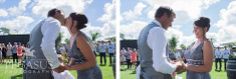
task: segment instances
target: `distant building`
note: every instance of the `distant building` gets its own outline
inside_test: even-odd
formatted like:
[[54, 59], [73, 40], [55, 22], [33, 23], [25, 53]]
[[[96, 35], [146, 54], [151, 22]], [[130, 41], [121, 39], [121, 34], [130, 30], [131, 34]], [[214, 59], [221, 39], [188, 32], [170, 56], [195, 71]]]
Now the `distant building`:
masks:
[[121, 50], [123, 48], [131, 47], [129, 48], [136, 48], [137, 50], [137, 40], [121, 40], [120, 42], [120, 46]]
[[8, 44], [9, 41], [12, 45], [14, 42], [19, 42], [23, 44], [27, 44], [28, 40], [29, 42], [29, 36], [30, 38], [29, 34], [22, 34], [18, 35], [0, 35], [0, 43], [5, 43], [5, 45]]

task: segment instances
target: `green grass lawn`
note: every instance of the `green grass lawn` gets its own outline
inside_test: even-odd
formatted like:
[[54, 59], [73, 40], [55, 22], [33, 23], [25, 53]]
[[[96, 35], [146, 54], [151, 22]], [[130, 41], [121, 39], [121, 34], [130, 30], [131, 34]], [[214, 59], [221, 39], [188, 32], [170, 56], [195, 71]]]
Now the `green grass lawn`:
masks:
[[[215, 69], [215, 65], [214, 67], [215, 63], [212, 68], [212, 71], [210, 73], [211, 79], [227, 79], [227, 75], [225, 71], [224, 70], [220, 72], [217, 72], [213, 69]], [[131, 70], [130, 68], [129, 70], [125, 70], [120, 72], [121, 76], [120, 78], [123, 79], [136, 79], [136, 74], [131, 73], [135, 70], [133, 69]], [[186, 79], [186, 73], [181, 73], [183, 74], [179, 74], [177, 75], [183, 78], [181, 79]], [[126, 68], [126, 66], [122, 65], [121, 68], [122, 70]], [[222, 62], [222, 64], [222, 70], [224, 67]]]
[[[22, 68], [19, 68], [17, 64], [0, 64], [0, 79], [22, 79], [22, 70], [23, 72]], [[105, 66], [100, 66], [101, 72], [102, 70], [103, 79], [114, 79], [113, 74], [112, 68], [113, 67], [109, 66], [108, 62], [109, 64], [108, 56], [107, 59], [107, 65]], [[76, 71], [70, 71], [75, 78], [77, 77], [77, 75]], [[97, 57], [98, 64], [100, 64], [99, 59], [99, 57]]]

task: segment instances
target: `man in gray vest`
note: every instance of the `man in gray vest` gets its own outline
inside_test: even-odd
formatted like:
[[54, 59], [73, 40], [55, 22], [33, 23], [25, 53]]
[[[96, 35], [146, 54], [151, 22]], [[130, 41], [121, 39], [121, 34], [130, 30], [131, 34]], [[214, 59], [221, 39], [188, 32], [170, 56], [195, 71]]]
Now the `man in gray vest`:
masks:
[[175, 19], [175, 14], [171, 8], [162, 6], [158, 8], [155, 14], [155, 20], [142, 29], [138, 39], [138, 54], [140, 58], [140, 66], [138, 67], [140, 71], [136, 73], [140, 73], [139, 75], [140, 79], [172, 79], [171, 74], [175, 73], [173, 72], [178, 72], [183, 70], [184, 69], [184, 65], [182, 63], [178, 62], [174, 62], [170, 60], [168, 56], [168, 52], [167, 39], [165, 35], [166, 31], [169, 27], [171, 27], [174, 17]]
[[30, 55], [26, 55], [25, 61], [24, 64], [24, 69], [23, 78], [26, 79], [53, 79], [52, 73], [52, 69], [53, 70], [57, 72], [62, 72], [66, 69], [65, 66], [61, 65], [59, 62], [55, 48], [55, 41], [59, 34], [60, 30], [60, 26], [64, 24], [65, 20], [64, 16], [60, 10], [56, 9], [53, 9], [48, 12], [48, 18], [42, 21], [31, 31], [30, 38], [28, 44], [30, 48], [30, 52], [27, 54], [32, 54]]

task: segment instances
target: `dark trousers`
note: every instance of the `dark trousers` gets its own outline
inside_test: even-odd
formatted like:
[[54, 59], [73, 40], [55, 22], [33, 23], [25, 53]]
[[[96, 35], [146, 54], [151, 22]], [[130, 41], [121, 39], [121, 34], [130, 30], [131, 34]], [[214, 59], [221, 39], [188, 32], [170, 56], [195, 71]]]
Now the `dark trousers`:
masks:
[[106, 65], [106, 53], [104, 52], [100, 52], [100, 64], [103, 64], [103, 60], [104, 61], [104, 65]]
[[132, 65], [130, 61], [130, 59], [126, 59], [127, 69], [130, 69]]
[[221, 61], [222, 63], [221, 58], [216, 58], [215, 61], [216, 63], [215, 68], [216, 66], [215, 70], [218, 70], [218, 64], [219, 66], [219, 70], [221, 71], [222, 64]]
[[6, 57], [6, 52], [4, 50], [2, 53], [2, 57], [5, 59], [7, 56]]
[[110, 65], [112, 65], [112, 60], [113, 62], [112, 58], [114, 57], [114, 53], [109, 53], [109, 55]]
[[113, 61], [115, 63], [112, 63], [112, 67], [114, 79], [115, 79], [116, 75], [116, 65], [115, 61], [116, 63], [116, 58], [114, 58]]
[[229, 59], [224, 59], [224, 68], [226, 72], [226, 64], [228, 60]]
[[18, 57], [16, 53], [13, 53], [12, 58], [13, 56], [13, 63], [18, 63]]

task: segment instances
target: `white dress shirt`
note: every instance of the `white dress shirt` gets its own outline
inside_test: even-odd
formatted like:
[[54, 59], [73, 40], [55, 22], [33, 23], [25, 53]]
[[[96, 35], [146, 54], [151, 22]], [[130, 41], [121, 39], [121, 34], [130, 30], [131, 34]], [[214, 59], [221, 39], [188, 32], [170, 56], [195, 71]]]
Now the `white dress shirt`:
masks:
[[230, 50], [224, 50], [223, 53], [224, 51], [223, 56], [224, 57], [222, 58], [227, 59], [229, 58]]
[[100, 47], [100, 52], [104, 52], [102, 53], [106, 52], [106, 50], [107, 46], [105, 44], [101, 44]]
[[220, 50], [216, 49], [215, 52], [215, 58], [222, 58], [222, 52]]
[[108, 47], [108, 53], [114, 53], [115, 51], [115, 45], [113, 44], [109, 44]]
[[152, 49], [152, 52], [153, 56], [152, 54], [153, 65], [154, 69], [158, 72], [169, 74], [170, 74], [175, 71], [177, 66], [175, 64], [171, 64], [168, 60], [168, 56], [167, 58], [166, 53], [167, 40], [165, 35], [166, 31], [162, 27], [158, 21], [154, 21], [156, 24], [160, 26], [161, 27], [155, 27], [150, 30], [148, 35], [147, 42], [148, 46]]
[[50, 17], [48, 18], [47, 18], [41, 27], [41, 29], [43, 36], [41, 46], [41, 50], [42, 48], [43, 53], [52, 69], [59, 67], [60, 63], [58, 59], [57, 54], [55, 48], [55, 41], [59, 34], [60, 30], [60, 22], [57, 20], [51, 17]]

